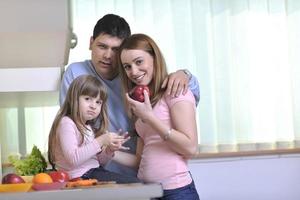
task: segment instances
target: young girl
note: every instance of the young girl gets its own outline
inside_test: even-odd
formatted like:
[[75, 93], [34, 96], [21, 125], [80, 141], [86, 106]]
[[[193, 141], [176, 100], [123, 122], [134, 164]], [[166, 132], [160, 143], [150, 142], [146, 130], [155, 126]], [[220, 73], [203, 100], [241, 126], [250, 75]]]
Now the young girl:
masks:
[[[140, 137], [136, 158], [141, 158], [140, 161], [133, 158], [129, 159], [130, 155], [125, 154], [121, 152], [116, 152], [115, 160], [126, 165], [131, 166], [139, 163], [138, 178], [144, 182], [161, 183], [164, 190], [164, 195], [161, 199], [173, 200], [177, 199], [186, 200], [194, 200], [199, 199], [195, 186], [187, 165], [187, 159], [193, 156], [197, 151], [197, 134], [195, 112], [195, 100], [192, 93], [188, 90], [187, 94], [173, 98], [166, 94], [165, 89], [161, 88], [162, 82], [168, 75], [164, 59], [162, 54], [155, 42], [148, 36], [142, 34], [135, 34], [124, 40], [119, 50], [118, 59], [119, 70], [123, 83], [127, 108], [137, 119], [135, 122], [135, 127]], [[137, 85], [145, 85], [149, 87], [151, 96], [144, 90], [145, 101], [142, 103], [134, 100], [127, 94]]]
[[125, 148], [121, 145], [128, 140], [123, 136], [119, 136], [115, 133], [108, 133], [106, 129], [108, 125], [106, 106], [107, 95], [105, 89], [101, 83], [97, 78], [90, 75], [84, 75], [76, 78], [69, 87], [65, 101], [62, 107], [60, 108], [51, 128], [49, 138], [49, 146], [48, 153], [49, 161], [54, 168], [68, 172], [71, 179], [80, 177], [84, 179], [94, 178], [100, 181], [115, 181], [118, 183], [123, 183], [140, 182], [135, 178], [122, 175], [107, 171], [102, 167], [112, 156], [114, 151]]

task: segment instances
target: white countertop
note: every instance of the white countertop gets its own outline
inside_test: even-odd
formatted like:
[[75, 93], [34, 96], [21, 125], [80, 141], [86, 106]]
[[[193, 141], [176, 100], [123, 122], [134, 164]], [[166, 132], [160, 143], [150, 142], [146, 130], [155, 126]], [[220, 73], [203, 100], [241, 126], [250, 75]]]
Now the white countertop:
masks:
[[148, 200], [155, 197], [162, 197], [163, 191], [161, 185], [157, 184], [116, 184], [114, 185], [106, 186], [94, 188], [74, 189], [69, 189], [46, 191], [34, 191], [30, 192], [8, 193], [0, 193], [0, 200], [21, 200], [19, 199], [26, 200]]

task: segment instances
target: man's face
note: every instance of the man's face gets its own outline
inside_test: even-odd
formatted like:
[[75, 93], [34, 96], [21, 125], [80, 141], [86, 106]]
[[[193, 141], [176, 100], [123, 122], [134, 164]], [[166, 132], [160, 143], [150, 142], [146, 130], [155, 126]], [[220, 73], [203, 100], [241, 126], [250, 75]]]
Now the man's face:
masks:
[[117, 71], [118, 69], [115, 63], [116, 63], [116, 53], [123, 40], [117, 37], [113, 37], [107, 34], [101, 34], [94, 40], [91, 36], [90, 43], [90, 48], [91, 52], [92, 62], [98, 74], [102, 77], [106, 79], [111, 80], [117, 75]]

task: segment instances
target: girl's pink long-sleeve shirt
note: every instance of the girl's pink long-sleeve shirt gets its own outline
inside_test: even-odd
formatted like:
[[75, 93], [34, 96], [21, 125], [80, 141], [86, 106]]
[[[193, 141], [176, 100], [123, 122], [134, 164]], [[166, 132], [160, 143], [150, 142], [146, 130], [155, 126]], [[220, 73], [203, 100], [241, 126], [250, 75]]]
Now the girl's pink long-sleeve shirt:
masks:
[[57, 142], [55, 151], [56, 161], [56, 169], [61, 170], [67, 171], [71, 179], [82, 176], [86, 172], [92, 168], [97, 168], [102, 164], [104, 165], [110, 158], [111, 160], [111, 155], [107, 155], [105, 151], [101, 151], [101, 147], [95, 138], [94, 133], [92, 130], [86, 132], [83, 143], [81, 145], [81, 141], [82, 141], [80, 132], [71, 118], [65, 116], [61, 120], [57, 129], [57, 138]]

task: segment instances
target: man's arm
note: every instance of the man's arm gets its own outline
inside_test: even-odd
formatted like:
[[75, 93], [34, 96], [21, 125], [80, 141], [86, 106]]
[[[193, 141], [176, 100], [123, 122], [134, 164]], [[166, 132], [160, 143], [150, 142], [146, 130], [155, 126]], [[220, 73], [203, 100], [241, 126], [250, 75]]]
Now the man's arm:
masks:
[[174, 97], [179, 95], [180, 93], [184, 94], [186, 93], [188, 88], [191, 90], [194, 96], [196, 101], [196, 105], [198, 105], [200, 98], [200, 89], [199, 84], [197, 78], [193, 75], [187, 70], [179, 70], [175, 72], [170, 74], [169, 75], [164, 81], [162, 85], [162, 89], [163, 88], [167, 87], [166, 93]]
[[193, 93], [196, 103], [196, 105], [197, 107], [200, 100], [200, 88], [199, 83], [197, 79], [193, 74], [191, 78], [189, 81], [189, 82], [188, 86], [191, 91]]

